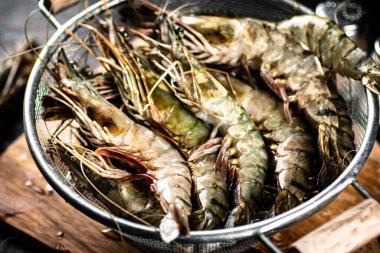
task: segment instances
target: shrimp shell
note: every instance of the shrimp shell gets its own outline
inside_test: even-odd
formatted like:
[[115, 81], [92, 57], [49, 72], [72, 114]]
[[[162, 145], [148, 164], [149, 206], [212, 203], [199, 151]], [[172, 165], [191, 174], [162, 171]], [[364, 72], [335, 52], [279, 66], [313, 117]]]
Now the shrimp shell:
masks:
[[[192, 51], [198, 50], [195, 55], [202, 63], [223, 64], [235, 66], [241, 63], [255, 70], [260, 70], [261, 77], [277, 96], [285, 102], [285, 115], [288, 121], [292, 121], [288, 105], [292, 102], [296, 103], [302, 109], [307, 120], [318, 133], [318, 147], [324, 163], [323, 168], [327, 168], [329, 172], [324, 174], [323, 183], [319, 185], [321, 189], [334, 180], [341, 170], [343, 159], [340, 155], [337, 132], [339, 128], [338, 114], [332, 99], [321, 64], [316, 56], [306, 49], [304, 45], [291, 36], [276, 29], [275, 24], [249, 18], [234, 19], [221, 17], [196, 16], [180, 17], [181, 21], [190, 26], [198, 33], [198, 40], [203, 42], [202, 35], [208, 40], [209, 46], [204, 47], [205, 51], [194, 48], [193, 40], [189, 35], [186, 40]], [[211, 50], [205, 50], [211, 45]]]
[[60, 50], [60, 59], [64, 64], [60, 65], [61, 85], [62, 89], [51, 87], [64, 103], [68, 105], [75, 115], [83, 133], [93, 145], [99, 147], [94, 153], [115, 158], [135, 167], [140, 173], [145, 174], [152, 180], [151, 187], [166, 214], [160, 225], [161, 238], [166, 242], [170, 242], [180, 235], [189, 233], [188, 216], [192, 210], [191, 197], [191, 190], [192, 184], [190, 171], [180, 153], [164, 139], [145, 127], [137, 124], [129, 118], [125, 114], [102, 97], [84, 80], [73, 73], [73, 68], [63, 50]]
[[[157, 125], [164, 130], [163, 134], [181, 149], [182, 153], [187, 157], [196, 149], [203, 153], [190, 163], [194, 185], [196, 210], [192, 215], [192, 226], [196, 229], [212, 229], [223, 224], [228, 212], [228, 204], [226, 184], [222, 179], [220, 172], [215, 170], [216, 157], [215, 152], [220, 149], [220, 144], [215, 143], [211, 146], [197, 148], [202, 144], [208, 140], [210, 133], [209, 127], [201, 120], [197, 118], [189, 111], [184, 107], [165, 83], [165, 76], [159, 76], [153, 68], [151, 64], [148, 60], [148, 51], [140, 48], [130, 48], [121, 36], [121, 34], [117, 34], [119, 37], [118, 43], [115, 43], [113, 50], [119, 50], [119, 53], [110, 56], [104, 55], [106, 57], [111, 58], [118, 55], [123, 54], [126, 48], [129, 53], [124, 59], [125, 62], [121, 61], [119, 57], [115, 57], [114, 61], [120, 63], [119, 67], [113, 70], [114, 73], [118, 73], [118, 69], [123, 69], [127, 70], [119, 74], [126, 76], [120, 84], [117, 74], [115, 74], [115, 79], [118, 85], [119, 91], [122, 95], [126, 106], [143, 101], [148, 101], [144, 105], [135, 107], [146, 108], [149, 113], [138, 114], [140, 117], [148, 121], [153, 120], [155, 123], [153, 127]], [[125, 82], [125, 80], [133, 80], [138, 84], [133, 87], [139, 87], [132, 93], [137, 94], [143, 99], [130, 99], [128, 95], [133, 86]], [[105, 45], [111, 45], [111, 42], [99, 35], [99, 40], [103, 40]], [[133, 72], [130, 67], [135, 68]], [[102, 50], [104, 53], [108, 50]]]
[[[205, 69], [187, 50], [183, 45], [170, 22], [166, 19], [161, 29], [163, 36], [172, 47], [172, 57], [182, 65], [184, 73], [189, 72], [190, 78], [182, 78], [176, 80], [177, 88], [182, 89], [183, 95], [187, 98], [182, 100], [189, 101], [197, 105], [197, 108], [208, 114], [213, 123], [214, 127], [218, 128], [224, 138], [222, 144], [217, 160], [216, 167], [220, 169], [223, 177], [227, 179], [227, 184], [233, 192], [233, 209], [226, 222], [226, 227], [229, 227], [248, 223], [252, 221], [254, 214], [257, 210], [260, 202], [265, 180], [268, 159], [263, 140], [257, 128], [240, 104], [236, 102], [225, 88], [209, 73]], [[169, 33], [165, 36], [165, 31]]]
[[376, 62], [370, 57], [353, 42], [338, 25], [333, 22], [332, 20], [314, 15], [303, 15], [296, 16], [288, 20], [283, 21], [277, 24], [278, 29], [293, 36], [306, 45], [308, 49], [317, 55], [321, 61], [322, 65], [343, 75], [357, 80], [361, 80], [364, 85], [373, 92], [380, 95], [380, 70], [377, 66]]
[[[310, 183], [311, 167], [313, 164], [313, 158], [316, 154], [315, 148], [317, 144], [313, 137], [300, 117], [293, 116], [291, 125], [288, 123], [283, 112], [283, 105], [273, 96], [265, 91], [253, 88], [247, 84], [233, 77], [230, 77], [231, 88], [235, 90], [235, 97], [241, 104], [245, 110], [249, 113], [256, 124], [260, 126], [260, 130], [267, 141], [271, 144], [269, 148], [275, 153], [275, 159], [274, 163], [279, 193], [275, 200], [274, 211], [276, 215], [288, 210], [303, 202], [308, 189], [314, 188]], [[219, 74], [213, 74], [227, 89], [229, 84], [225, 75]]]

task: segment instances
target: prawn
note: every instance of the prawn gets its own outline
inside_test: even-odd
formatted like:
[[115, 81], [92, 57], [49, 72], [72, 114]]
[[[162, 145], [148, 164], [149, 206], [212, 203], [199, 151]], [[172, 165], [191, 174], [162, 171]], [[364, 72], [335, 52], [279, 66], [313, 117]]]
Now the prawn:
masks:
[[[265, 180], [268, 159], [263, 140], [256, 126], [242, 107], [230, 94], [190, 53], [183, 45], [179, 36], [168, 19], [164, 19], [161, 25], [161, 33], [165, 42], [171, 45], [171, 54], [174, 61], [179, 63], [179, 72], [188, 74], [186, 78], [180, 75], [177, 79], [175, 72], [172, 76], [174, 80], [173, 85], [173, 90], [177, 90], [177, 97], [186, 104], [192, 105], [194, 111], [199, 111], [208, 115], [213, 124], [221, 133], [223, 137], [222, 146], [217, 158], [216, 166], [221, 172], [224, 180], [227, 180], [227, 185], [233, 192], [233, 209], [226, 222], [225, 226], [230, 227], [250, 223], [253, 219], [255, 213], [258, 209], [260, 202]], [[151, 38], [148, 42], [156, 44]]]
[[[259, 127], [264, 137], [267, 141], [271, 152], [274, 153], [274, 162], [275, 172], [279, 192], [275, 200], [274, 208], [274, 213], [278, 214], [288, 210], [303, 202], [307, 191], [312, 188], [309, 179], [313, 162], [313, 158], [316, 154], [316, 144], [314, 139], [303, 120], [299, 117], [293, 115], [292, 123], [288, 123], [284, 114], [282, 104], [274, 96], [267, 92], [259, 89], [256, 89], [234, 77], [229, 77], [231, 88], [234, 89], [235, 97]], [[217, 73], [213, 75], [229, 90], [229, 83], [225, 75]]]
[[[317, 57], [305, 48], [303, 44], [293, 37], [277, 30], [275, 24], [250, 18], [231, 18], [208, 16], [181, 16], [180, 21], [191, 27], [188, 33], [194, 30], [196, 35], [185, 38], [190, 49], [201, 62], [208, 64], [235, 66], [242, 64], [253, 70], [259, 70], [262, 78], [275, 94], [283, 100], [285, 113], [288, 123], [292, 120], [289, 109], [289, 103], [295, 103], [302, 109], [307, 120], [317, 132], [319, 152], [323, 160], [320, 179], [318, 185], [322, 188], [331, 183], [342, 170], [344, 158], [340, 154], [337, 131], [340, 127], [337, 110], [332, 101], [332, 96], [327, 84], [321, 64]], [[206, 39], [208, 46], [201, 48], [194, 45], [195, 38], [200, 43]]]
[[[215, 170], [216, 155], [215, 154], [221, 146], [219, 141], [214, 142], [213, 145], [206, 145], [198, 147], [209, 139], [210, 132], [209, 127], [201, 120], [195, 117], [191, 112], [186, 109], [164, 82], [165, 80], [156, 73], [148, 60], [143, 55], [142, 50], [130, 49], [118, 32], [119, 40], [112, 50], [119, 50], [117, 54], [103, 55], [109, 59], [114, 59], [117, 64], [110, 73], [114, 73], [121, 69], [127, 70], [119, 74], [127, 76], [124, 78], [115, 77], [121, 95], [124, 99], [126, 106], [132, 105], [138, 101], [148, 101], [143, 107], [150, 112], [138, 115], [145, 120], [153, 119], [154, 123], [165, 129], [164, 134], [168, 134], [170, 139], [179, 147], [187, 159], [194, 149], [202, 150], [202, 155], [198, 156], [189, 164], [191, 169], [194, 187], [196, 210], [192, 215], [192, 224], [195, 229], [212, 229], [224, 222], [228, 213], [228, 194], [225, 181], [223, 181], [219, 171]], [[134, 100], [128, 97], [129, 92], [131, 85], [123, 80], [131, 80], [137, 83], [141, 81], [145, 83], [145, 87], [142, 83], [136, 85], [142, 98], [138, 100]], [[104, 41], [107, 46], [112, 43], [97, 33], [98, 36]], [[119, 58], [123, 51], [131, 52], [127, 57]], [[132, 65], [135, 69], [135, 71], [130, 70]], [[100, 51], [107, 52], [105, 48]]]
[[[98, 147], [95, 152], [96, 154], [117, 159], [125, 164], [133, 167], [149, 180], [151, 188], [166, 214], [160, 224], [160, 231], [162, 239], [166, 242], [170, 242], [182, 234], [187, 235], [189, 231], [188, 216], [192, 210], [191, 195], [191, 188], [192, 184], [190, 171], [181, 155], [170, 143], [147, 128], [136, 123], [120, 110], [111, 104], [95, 91], [88, 82], [76, 73], [73, 66], [62, 49], [59, 53], [60, 62], [59, 67], [61, 89], [51, 85], [50, 89], [57, 95], [57, 99], [68, 106], [73, 112], [83, 134], [93, 146]], [[128, 177], [107, 171], [99, 174], [106, 177], [113, 176], [132, 180], [135, 175]]]
[[290, 34], [300, 41], [321, 60], [322, 65], [344, 76], [362, 81], [363, 85], [378, 95], [380, 94], [380, 70], [374, 60], [370, 57], [354, 43], [336, 23], [329, 19], [315, 15], [300, 15], [278, 23], [276, 26], [280, 31]]

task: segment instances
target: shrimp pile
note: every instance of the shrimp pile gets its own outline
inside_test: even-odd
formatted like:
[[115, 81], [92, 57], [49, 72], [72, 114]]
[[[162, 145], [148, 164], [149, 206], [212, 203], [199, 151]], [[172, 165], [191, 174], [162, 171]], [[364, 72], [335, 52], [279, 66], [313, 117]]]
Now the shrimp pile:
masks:
[[68, 140], [57, 131], [50, 136], [48, 151], [68, 163], [70, 171], [105, 208], [116, 215], [157, 228], [163, 240], [168, 243], [195, 230], [221, 229], [244, 225], [283, 213], [301, 204], [331, 184], [343, 171], [355, 155], [354, 135], [349, 111], [335, 86], [341, 76], [361, 80], [363, 85], [375, 93], [379, 93], [380, 70], [332, 21], [314, 16], [300, 16], [277, 23], [249, 18], [186, 15], [184, 10], [171, 13], [143, 0], [136, 6], [127, 5], [135, 13], [144, 8], [137, 19], [130, 17], [128, 24], [115, 22], [110, 12], [106, 17], [78, 25], [89, 33], [91, 46], [74, 35], [69, 33], [99, 63], [97, 69], [77, 65], [62, 48], [51, 72], [57, 83], [48, 85], [49, 93], [42, 98], [44, 121], [61, 121], [74, 132], [75, 140]]

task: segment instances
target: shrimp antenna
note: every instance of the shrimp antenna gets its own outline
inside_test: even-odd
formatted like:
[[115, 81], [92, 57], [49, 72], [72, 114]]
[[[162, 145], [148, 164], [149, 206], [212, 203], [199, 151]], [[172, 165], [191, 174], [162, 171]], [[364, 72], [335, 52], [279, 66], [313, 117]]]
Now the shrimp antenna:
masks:
[[196, 5], [196, 2], [189, 2], [191, 3], [186, 3], [181, 5], [175, 9], [173, 10], [167, 15], [168, 17], [169, 18], [173, 16], [178, 12], [187, 7]]
[[3, 44], [3, 43], [0, 42], [0, 48], [2, 48], [8, 56], [9, 58], [10, 54], [9, 52]]
[[28, 33], [28, 24], [30, 19], [35, 13], [39, 12], [39, 9], [35, 9], [28, 15], [24, 25], [24, 34], [26, 41], [28, 45], [31, 49], [32, 51], [40, 61], [46, 70], [52, 75], [54, 79], [58, 82], [59, 78], [56, 73], [49, 68], [45, 61], [41, 58], [39, 53], [36, 50], [33, 45], [33, 44], [29, 38]]
[[106, 200], [113, 205], [119, 209], [123, 212], [137, 220], [146, 225], [151, 227], [155, 228], [153, 225], [142, 219], [132, 213], [128, 211], [124, 208], [110, 199], [101, 191], [97, 188], [93, 182], [89, 179], [84, 170], [83, 163], [85, 152], [82, 155], [83, 158], [80, 161], [80, 165], [81, 171], [83, 175], [91, 186]]
[[161, 13], [166, 13], [167, 8], [169, 4], [169, 1], [171, 0], [165, 0], [164, 3], [164, 4], [161, 10]]

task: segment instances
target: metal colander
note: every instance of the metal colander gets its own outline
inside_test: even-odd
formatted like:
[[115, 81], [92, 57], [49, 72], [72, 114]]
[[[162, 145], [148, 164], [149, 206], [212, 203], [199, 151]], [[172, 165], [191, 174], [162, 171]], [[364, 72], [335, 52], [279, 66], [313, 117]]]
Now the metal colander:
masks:
[[[117, 229], [116, 223], [118, 223], [125, 236], [135, 242], [150, 248], [166, 252], [236, 252], [247, 248], [259, 239], [271, 247], [266, 236], [273, 234], [305, 219], [328, 205], [347, 185], [351, 184], [355, 187], [360, 188], [355, 178], [369, 155], [375, 141], [378, 121], [378, 98], [370, 92], [364, 89], [360, 82], [347, 79], [339, 84], [338, 89], [351, 111], [357, 154], [342, 175], [327, 188], [306, 202], [278, 216], [251, 224], [233, 228], [208, 231], [192, 231], [189, 236], [178, 238], [175, 243], [167, 244], [160, 239], [159, 233], [156, 229], [118, 217], [114, 217], [95, 203], [89, 201], [77, 190], [71, 181], [66, 177], [67, 165], [56, 157], [52, 157], [46, 153], [46, 146], [50, 133], [54, 132], [54, 127], [46, 124], [41, 117], [41, 97], [49, 92], [46, 84], [56, 82], [45, 66], [50, 67], [57, 57], [57, 49], [61, 46], [65, 49], [70, 58], [82, 66], [88, 65], [92, 67], [97, 67], [96, 61], [88, 55], [86, 50], [77, 45], [73, 39], [65, 33], [63, 29], [68, 29], [84, 40], [88, 39], [89, 33], [82, 28], [78, 27], [77, 23], [103, 14], [102, 0], [71, 19], [62, 26], [55, 20], [51, 20], [57, 27], [57, 31], [52, 37], [42, 52], [32, 71], [26, 90], [24, 106], [24, 122], [28, 144], [34, 159], [44, 176], [57, 192], [67, 201], [87, 215], [107, 226]], [[269, 1], [249, 0], [239, 1], [225, 0], [221, 1], [203, 0], [190, 5], [186, 10], [190, 12], [207, 13], [221, 13], [252, 17], [270, 20], [281, 20], [292, 16], [297, 13], [310, 13], [310, 10], [291, 1]], [[117, 0], [109, 2], [108, 6], [117, 20], [122, 21], [122, 16], [118, 13], [125, 1]], [[174, 8], [186, 2], [182, 0], [178, 1], [172, 0], [168, 8]]]

